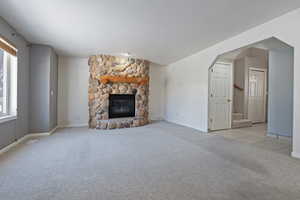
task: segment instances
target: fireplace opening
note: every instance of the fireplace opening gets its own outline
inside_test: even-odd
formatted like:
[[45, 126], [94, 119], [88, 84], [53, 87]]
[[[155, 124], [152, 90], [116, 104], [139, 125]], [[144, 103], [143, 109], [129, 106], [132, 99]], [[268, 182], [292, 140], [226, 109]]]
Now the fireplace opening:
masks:
[[110, 94], [109, 99], [109, 118], [113, 118], [130, 117], [134, 117], [135, 115], [135, 95], [131, 94]]

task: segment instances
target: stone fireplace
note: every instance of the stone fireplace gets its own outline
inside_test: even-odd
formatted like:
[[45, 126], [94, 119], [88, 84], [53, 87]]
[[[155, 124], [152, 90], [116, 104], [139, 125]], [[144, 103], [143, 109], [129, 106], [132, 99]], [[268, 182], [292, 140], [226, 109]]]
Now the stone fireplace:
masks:
[[141, 126], [148, 123], [148, 107], [149, 85], [149, 62], [144, 60], [123, 57], [104, 55], [96, 55], [89, 58], [90, 75], [89, 82], [89, 128], [106, 129], [125, 128]]

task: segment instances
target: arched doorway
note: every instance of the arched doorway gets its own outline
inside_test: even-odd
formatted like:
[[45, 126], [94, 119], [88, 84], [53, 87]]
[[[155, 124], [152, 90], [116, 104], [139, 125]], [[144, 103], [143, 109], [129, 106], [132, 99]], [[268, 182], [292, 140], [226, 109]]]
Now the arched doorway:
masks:
[[[284, 148], [290, 153], [292, 144], [293, 128], [293, 92], [294, 48], [275, 38], [271, 38], [230, 52], [228, 52], [219, 56], [209, 70], [209, 107], [208, 126], [210, 131], [218, 131], [215, 133], [229, 133], [226, 136], [241, 138], [250, 143], [254, 143], [262, 141], [266, 141], [273, 137], [286, 141]], [[220, 76], [220, 63], [224, 67], [222, 76]], [[223, 105], [219, 103], [221, 98], [223, 101]], [[219, 97], [219, 101], [215, 100]], [[273, 146], [269, 148], [277, 148]]]

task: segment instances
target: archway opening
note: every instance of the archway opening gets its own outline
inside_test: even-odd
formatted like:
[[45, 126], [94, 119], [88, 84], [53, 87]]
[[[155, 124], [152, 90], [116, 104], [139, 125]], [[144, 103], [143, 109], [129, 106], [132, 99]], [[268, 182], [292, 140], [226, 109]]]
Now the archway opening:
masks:
[[[293, 125], [293, 88], [294, 66], [294, 48], [276, 38], [271, 38], [219, 55], [209, 70], [209, 95], [208, 123], [209, 131], [213, 131], [224, 136], [250, 143], [267, 149], [280, 151], [281, 153], [290, 154], [292, 149]], [[275, 140], [275, 142], [268, 142]]]

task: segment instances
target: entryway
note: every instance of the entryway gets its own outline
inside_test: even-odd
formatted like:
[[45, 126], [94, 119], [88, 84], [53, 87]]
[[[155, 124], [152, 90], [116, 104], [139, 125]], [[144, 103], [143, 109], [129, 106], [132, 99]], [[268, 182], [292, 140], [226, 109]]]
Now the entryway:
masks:
[[[293, 121], [293, 57], [294, 53], [292, 47], [275, 38], [271, 38], [224, 54], [218, 57], [209, 70], [209, 108], [208, 123], [209, 131], [213, 131], [216, 133], [227, 132], [229, 136], [232, 128], [236, 136], [240, 134], [241, 139], [246, 135], [245, 131], [254, 137], [265, 138], [268, 136], [275, 136], [275, 138], [284, 137], [291, 148]], [[258, 131], [256, 127], [263, 127], [264, 131]]]

